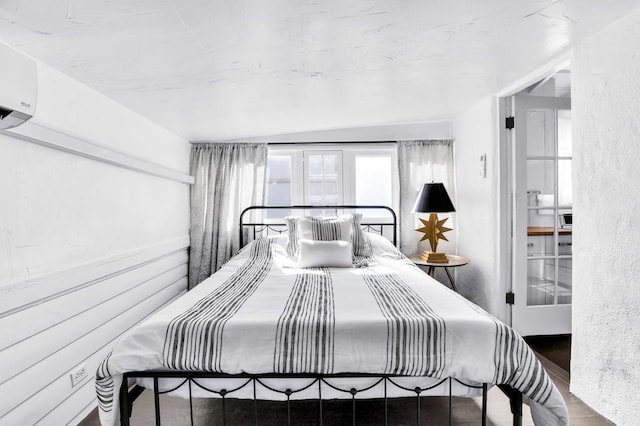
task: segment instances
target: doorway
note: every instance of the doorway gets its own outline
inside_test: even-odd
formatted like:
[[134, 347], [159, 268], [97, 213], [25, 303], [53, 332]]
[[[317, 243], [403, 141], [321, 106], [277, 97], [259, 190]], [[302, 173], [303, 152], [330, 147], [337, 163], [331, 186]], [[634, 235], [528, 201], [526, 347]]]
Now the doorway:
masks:
[[513, 127], [510, 133], [510, 184], [512, 196], [512, 239], [511, 243], [512, 261], [512, 325], [522, 336], [567, 334], [571, 332], [572, 272], [572, 192], [571, 169], [572, 158], [571, 139], [571, 99], [567, 96], [557, 96], [555, 78], [550, 78], [510, 98], [513, 117]]

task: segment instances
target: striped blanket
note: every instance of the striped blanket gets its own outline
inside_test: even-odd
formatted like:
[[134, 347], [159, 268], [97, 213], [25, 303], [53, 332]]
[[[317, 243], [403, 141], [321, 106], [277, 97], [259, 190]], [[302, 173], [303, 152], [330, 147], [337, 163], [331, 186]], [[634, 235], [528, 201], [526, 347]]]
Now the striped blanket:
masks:
[[118, 422], [117, 396], [124, 372], [163, 369], [241, 374], [294, 373], [334, 374], [345, 373], [385, 374], [439, 378], [452, 377], [477, 383], [508, 384], [522, 392], [530, 405], [536, 424], [568, 424], [567, 412], [563, 399], [530, 349], [515, 332], [476, 306], [430, 278], [399, 253], [387, 240], [371, 237], [373, 253], [363, 268], [325, 268], [297, 269], [292, 267], [286, 253], [286, 241], [276, 238], [264, 238], [254, 241], [215, 274], [197, 287], [126, 334], [97, 370], [96, 384], [102, 424], [112, 425]]

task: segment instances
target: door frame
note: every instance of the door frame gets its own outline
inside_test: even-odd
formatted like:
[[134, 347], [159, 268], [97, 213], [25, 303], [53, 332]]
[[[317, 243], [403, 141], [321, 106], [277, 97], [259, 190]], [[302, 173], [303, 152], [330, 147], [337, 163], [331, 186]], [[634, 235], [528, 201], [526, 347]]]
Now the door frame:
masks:
[[510, 182], [511, 153], [510, 149], [511, 137], [511, 131], [506, 128], [505, 123], [507, 117], [512, 115], [512, 97], [534, 84], [561, 70], [570, 68], [570, 59], [571, 55], [569, 51], [559, 54], [555, 59], [524, 75], [496, 93], [498, 114], [495, 126], [498, 145], [498, 192], [499, 250], [498, 269], [501, 300], [495, 302], [501, 307], [499, 311], [503, 316], [505, 324], [512, 325], [512, 307], [503, 296], [513, 291], [512, 275], [512, 245], [511, 241], [512, 225], [512, 198]]
[[[507, 139], [509, 143], [507, 160], [510, 168], [509, 184], [510, 200], [509, 207], [511, 230], [510, 234], [511, 246], [511, 258], [510, 262], [511, 274], [511, 291], [514, 296], [512, 300], [511, 311], [511, 325], [522, 335], [560, 334], [571, 333], [571, 304], [565, 305], [542, 305], [529, 308], [527, 304], [526, 277], [528, 262], [526, 250], [528, 239], [526, 231], [528, 224], [527, 193], [526, 189], [518, 191], [515, 187], [517, 182], [526, 182], [527, 176], [527, 169], [526, 165], [517, 168], [516, 164], [524, 159], [526, 164], [527, 148], [526, 139], [527, 109], [536, 107], [563, 110], [571, 110], [571, 99], [541, 96], [513, 95], [510, 104], [514, 119], [515, 128], [510, 131]], [[537, 326], [540, 315], [544, 315], [547, 320], [543, 330]], [[518, 317], [518, 322], [514, 324], [514, 317]], [[516, 250], [522, 251], [516, 256]], [[519, 287], [516, 283], [523, 283]], [[520, 139], [524, 140], [523, 144]]]

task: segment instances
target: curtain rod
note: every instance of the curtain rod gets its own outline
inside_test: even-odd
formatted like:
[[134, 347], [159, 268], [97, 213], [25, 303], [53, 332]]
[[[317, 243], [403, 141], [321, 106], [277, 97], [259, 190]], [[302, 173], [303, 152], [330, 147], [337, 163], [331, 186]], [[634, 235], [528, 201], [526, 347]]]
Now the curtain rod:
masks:
[[333, 145], [356, 144], [369, 144], [367, 145], [376, 144], [396, 144], [396, 141], [336, 141], [330, 142], [327, 141], [323, 142], [270, 142], [266, 145], [273, 146], [300, 145], [307, 144], [307, 145], [311, 144], [316, 145]]

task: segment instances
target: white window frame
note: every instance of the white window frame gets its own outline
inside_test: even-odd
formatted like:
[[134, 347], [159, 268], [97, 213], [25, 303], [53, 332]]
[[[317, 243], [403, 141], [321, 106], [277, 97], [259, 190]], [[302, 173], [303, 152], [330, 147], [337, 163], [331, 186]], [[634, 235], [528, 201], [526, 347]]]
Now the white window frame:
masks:
[[[302, 178], [304, 190], [303, 195], [304, 204], [312, 205], [313, 204], [310, 200], [309, 188], [310, 186], [310, 179], [308, 167], [309, 163], [309, 157], [313, 155], [319, 155], [336, 154], [337, 184], [337, 199], [335, 204], [338, 205], [343, 204], [344, 196], [344, 182], [343, 150], [314, 150], [306, 149], [301, 152], [303, 152], [303, 174]], [[322, 204], [327, 204], [323, 202]]]
[[[344, 185], [344, 199], [350, 201], [344, 204], [356, 204], [355, 172], [356, 158], [359, 156], [372, 157], [391, 157], [391, 187], [392, 195], [391, 206], [397, 213], [399, 204], [399, 179], [397, 155], [397, 149], [395, 144], [384, 147], [376, 147], [372, 143], [371, 146], [364, 147], [358, 146], [348, 148], [343, 151], [343, 163], [344, 175], [343, 179]], [[380, 221], [389, 219], [389, 215], [381, 212], [379, 217], [366, 216], [368, 220], [373, 220]]]
[[[391, 160], [392, 194], [392, 207], [397, 213], [399, 204], [399, 177], [397, 159], [397, 148], [395, 143], [379, 142], [381, 143], [324, 143], [320, 144], [304, 143], [297, 145], [285, 144], [281, 146], [274, 144], [269, 146], [269, 154], [278, 155], [291, 155], [291, 204], [305, 204], [306, 187], [305, 189], [305, 152], [315, 151], [342, 151], [342, 196], [337, 203], [342, 204], [355, 204], [355, 161], [358, 156], [390, 156]], [[366, 217], [370, 221], [390, 220], [389, 216], [381, 213], [380, 217]]]

